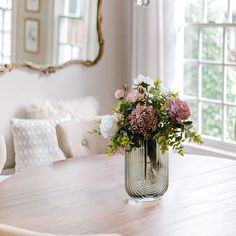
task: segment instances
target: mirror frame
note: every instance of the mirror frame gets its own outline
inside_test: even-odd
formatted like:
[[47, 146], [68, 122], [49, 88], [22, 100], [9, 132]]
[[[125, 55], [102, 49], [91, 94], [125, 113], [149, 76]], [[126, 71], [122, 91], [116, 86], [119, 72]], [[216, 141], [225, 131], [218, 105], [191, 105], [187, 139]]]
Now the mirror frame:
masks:
[[79, 60], [73, 60], [69, 61], [57, 66], [43, 66], [28, 62], [23, 64], [9, 64], [1, 65], [0, 68], [0, 72], [10, 72], [14, 69], [21, 68], [26, 68], [38, 71], [43, 73], [46, 74], [54, 73], [59, 70], [71, 65], [77, 65], [75, 64], [83, 65], [88, 67], [92, 66], [96, 64], [100, 61], [104, 51], [104, 41], [102, 31], [102, 0], [98, 0], [97, 15], [97, 31], [98, 31], [99, 51], [98, 55], [93, 62], [88, 60], [87, 61]]

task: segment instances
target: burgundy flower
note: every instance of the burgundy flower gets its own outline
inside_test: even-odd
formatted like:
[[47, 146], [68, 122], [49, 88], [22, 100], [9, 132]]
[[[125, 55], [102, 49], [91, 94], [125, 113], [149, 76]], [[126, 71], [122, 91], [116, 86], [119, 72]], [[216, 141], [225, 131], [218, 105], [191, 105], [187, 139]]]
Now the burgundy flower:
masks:
[[130, 123], [129, 129], [131, 132], [135, 134], [139, 134], [145, 136], [155, 131], [156, 130], [157, 122], [157, 116], [156, 112], [152, 106], [150, 106], [142, 105], [138, 104], [128, 117], [129, 125]]
[[190, 112], [189, 105], [188, 106], [187, 102], [183, 101], [178, 98], [176, 98], [171, 100], [167, 103], [168, 107], [168, 113], [171, 117], [172, 120], [176, 123], [177, 123], [181, 124], [183, 121], [188, 119], [191, 114]]

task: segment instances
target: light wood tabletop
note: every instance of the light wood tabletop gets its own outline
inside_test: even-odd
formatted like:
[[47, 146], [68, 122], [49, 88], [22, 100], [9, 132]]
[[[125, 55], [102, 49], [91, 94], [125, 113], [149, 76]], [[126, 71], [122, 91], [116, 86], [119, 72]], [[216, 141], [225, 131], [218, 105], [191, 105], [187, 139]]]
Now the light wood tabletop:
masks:
[[187, 155], [183, 158], [171, 156], [170, 161], [170, 184], [167, 193], [158, 202], [132, 206], [128, 204], [128, 197], [125, 191], [124, 182], [124, 159], [119, 156], [108, 158], [100, 156], [87, 157], [62, 161], [47, 167], [33, 169], [12, 177], [4, 182], [0, 183], [0, 222], [33, 230], [55, 233], [67, 234], [98, 233], [118, 233], [124, 236], [194, 236], [203, 236], [207, 235], [218, 236], [236, 236], [236, 161], [216, 158]]

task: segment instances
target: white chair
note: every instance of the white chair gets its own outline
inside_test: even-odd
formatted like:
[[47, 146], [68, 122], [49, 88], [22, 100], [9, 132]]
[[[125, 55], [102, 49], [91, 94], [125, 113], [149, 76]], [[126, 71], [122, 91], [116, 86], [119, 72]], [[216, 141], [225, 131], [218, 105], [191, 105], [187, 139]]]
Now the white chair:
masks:
[[4, 136], [0, 134], [0, 175], [2, 171], [5, 164], [7, 158], [6, 145]]
[[[57, 236], [53, 234], [43, 233], [32, 231], [27, 230], [19, 228], [6, 225], [2, 224], [0, 224], [0, 236]], [[96, 235], [86, 235], [89, 236], [120, 236], [116, 234], [98, 234]], [[62, 234], [57, 235], [60, 236], [58, 235], [63, 236]], [[69, 235], [72, 236], [74, 235]], [[65, 234], [64, 236], [66, 236]], [[77, 236], [79, 236], [78, 234]], [[80, 236], [82, 236], [81, 234]]]

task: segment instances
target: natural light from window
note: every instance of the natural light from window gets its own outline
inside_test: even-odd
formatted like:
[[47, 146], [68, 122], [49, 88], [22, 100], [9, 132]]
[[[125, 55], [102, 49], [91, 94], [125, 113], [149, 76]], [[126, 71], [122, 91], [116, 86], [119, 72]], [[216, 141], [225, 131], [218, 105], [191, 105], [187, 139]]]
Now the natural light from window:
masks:
[[231, 144], [235, 145], [236, 101], [236, 0], [186, 0], [185, 11], [185, 30], [184, 71], [184, 94], [192, 108], [192, 117], [195, 122], [197, 131], [204, 135], [207, 140], [212, 143], [223, 142], [227, 145]]
[[1, 0], [0, 3], [0, 48], [0, 64], [10, 64], [11, 60], [11, 33], [12, 29], [11, 25], [12, 11], [12, 1], [10, 0]]

